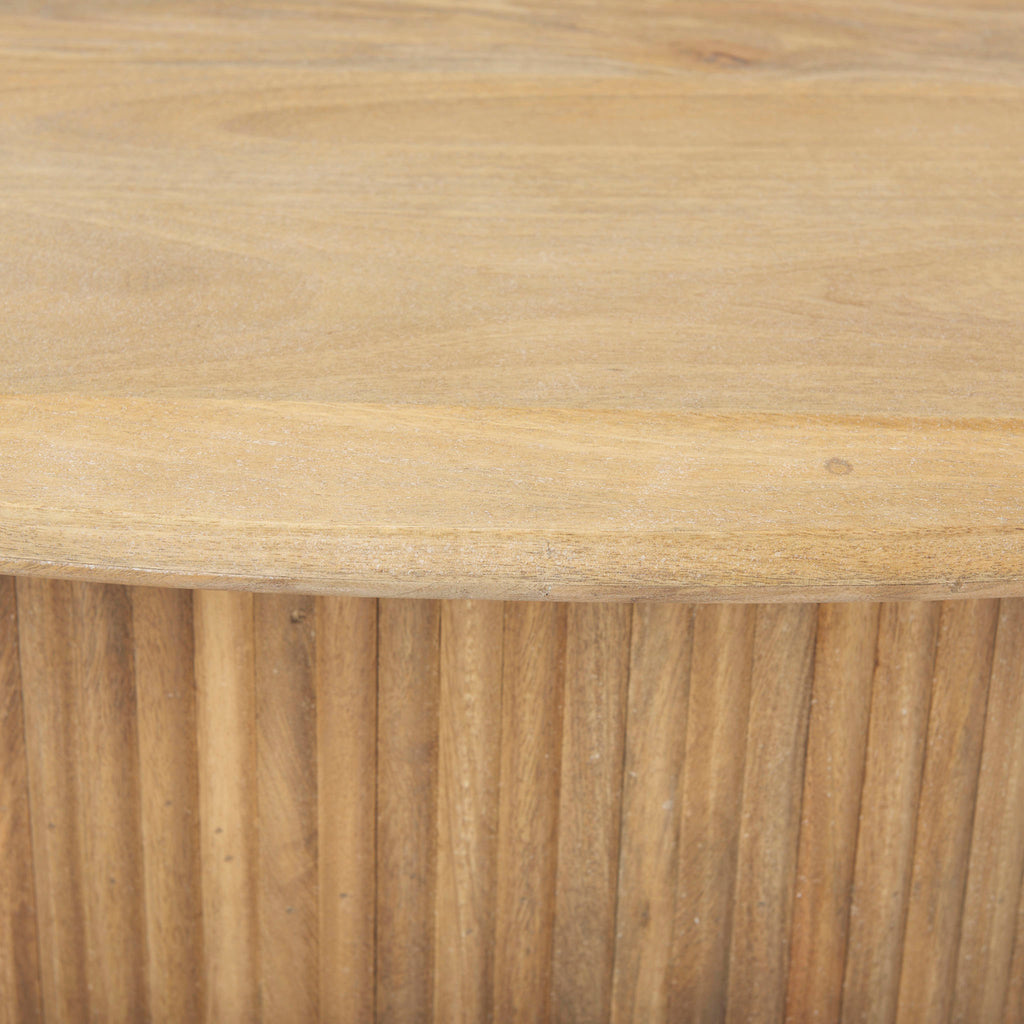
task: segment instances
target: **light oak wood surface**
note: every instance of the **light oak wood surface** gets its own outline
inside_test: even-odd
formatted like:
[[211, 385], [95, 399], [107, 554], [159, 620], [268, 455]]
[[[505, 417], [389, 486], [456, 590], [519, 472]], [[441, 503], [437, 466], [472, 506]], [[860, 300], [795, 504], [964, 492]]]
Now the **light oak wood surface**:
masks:
[[0, 11], [0, 568], [23, 575], [375, 596], [755, 600], [1024, 595], [1024, 188], [1024, 11], [1016, 0], [928, 2], [557, 3], [522, 0], [204, 5], [183, 0], [18, 3]]
[[0, 758], [0, 1021], [401, 1021], [560, 1021], [637, 1022], [959, 1020], [1021, 1022], [1024, 745], [1021, 741], [1024, 600], [835, 605], [405, 601], [181, 591], [0, 577]]

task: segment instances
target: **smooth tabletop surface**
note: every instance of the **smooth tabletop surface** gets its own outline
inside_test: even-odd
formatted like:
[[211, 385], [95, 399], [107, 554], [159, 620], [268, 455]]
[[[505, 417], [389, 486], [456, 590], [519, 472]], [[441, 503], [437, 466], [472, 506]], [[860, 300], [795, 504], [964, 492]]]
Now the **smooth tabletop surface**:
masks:
[[411, 596], [777, 600], [1024, 593], [1024, 8], [1015, 2], [615, 3], [6, 3], [0, 15], [0, 571], [143, 583]]

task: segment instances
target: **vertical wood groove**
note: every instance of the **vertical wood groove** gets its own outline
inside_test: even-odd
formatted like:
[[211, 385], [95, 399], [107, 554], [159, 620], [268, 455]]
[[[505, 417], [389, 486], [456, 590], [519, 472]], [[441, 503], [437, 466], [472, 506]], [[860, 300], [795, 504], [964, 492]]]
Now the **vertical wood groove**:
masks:
[[839, 989], [836, 1007], [836, 1021], [843, 1020], [844, 995], [846, 978], [850, 955], [850, 936], [856, 887], [857, 856], [861, 846], [861, 837], [864, 821], [864, 797], [868, 765], [870, 732], [875, 701], [875, 680], [879, 672], [885, 603], [880, 603], [876, 605], [875, 626], [875, 638], [870, 676], [867, 681], [867, 718], [863, 740], [860, 778], [857, 795], [857, 809], [855, 827], [853, 831], [850, 870], [850, 882], [847, 900], [845, 933], [843, 939], [841, 960], [835, 965], [839, 975]]
[[1022, 1020], [1024, 1002], [1024, 600], [858, 605], [697, 606], [395, 601], [148, 589], [0, 579], [0, 1020], [318, 1020], [569, 1020], [601, 1023], [748, 1020]]
[[319, 1017], [319, 911], [317, 867], [317, 773], [315, 657], [315, 599], [262, 593], [254, 599], [254, 648], [257, 799], [259, 820], [259, 904], [261, 1016], [269, 1024], [297, 1019], [314, 1020]]
[[609, 983], [609, 1020], [614, 1019], [616, 1002], [615, 986], [616, 982], [616, 953], [619, 942], [619, 919], [623, 901], [621, 891], [625, 802], [630, 697], [632, 642], [636, 604], [628, 606], [628, 619], [625, 648], [626, 662], [623, 708], [622, 744], [620, 763], [618, 767], [619, 785], [618, 799], [619, 807], [617, 818], [615, 840], [617, 856], [613, 895]]
[[726, 1021], [777, 1021], [784, 1012], [790, 932], [809, 707], [814, 664], [816, 606], [759, 606], [758, 607], [746, 761], [741, 809], [741, 830], [735, 889], [736, 908], [732, 923]]
[[906, 911], [910, 898], [910, 881], [938, 636], [939, 606], [927, 603], [884, 604], [880, 613], [863, 780], [841, 1006], [841, 1020], [862, 1022], [887, 1021], [893, 1019], [902, 960]]
[[673, 932], [668, 987], [668, 1020], [690, 1016], [694, 1021], [713, 1022], [724, 1020], [729, 980], [729, 945], [733, 925], [743, 780], [746, 769], [748, 729], [757, 609], [752, 606], [707, 605], [695, 609], [688, 700], [685, 722], [685, 758], [682, 763], [679, 851], [674, 897]]
[[641, 1019], [655, 1024], [668, 1019], [670, 974], [676, 904], [675, 897], [682, 812], [682, 771], [686, 753], [686, 734], [694, 636], [694, 609], [681, 605], [641, 603], [634, 606], [630, 626], [627, 718], [623, 753], [623, 774], [611, 1020], [617, 1023]]
[[946, 1019], [950, 1014], [954, 973], [981, 750], [981, 743], [999, 602], [970, 600], [943, 604], [922, 782], [911, 884], [917, 898], [911, 901], [908, 912], [897, 1004], [897, 1020], [909, 1020], [924, 1014], [931, 1019]]
[[195, 594], [194, 613], [198, 751], [200, 774], [200, 827], [202, 859], [203, 935], [206, 954], [204, 986], [206, 1020], [257, 1020], [260, 1013], [258, 858], [259, 854], [254, 644], [254, 596], [235, 592], [200, 591]]
[[[29, 968], [27, 985], [19, 991], [18, 998], [11, 1003], [11, 1010], [16, 1012], [14, 1019], [44, 1020], [42, 964], [42, 951], [40, 947], [38, 897], [38, 885], [36, 877], [32, 802], [28, 773], [28, 731], [25, 713], [24, 690], [24, 678], [21, 667], [20, 615], [16, 581], [13, 577], [8, 579], [14, 611], [14, 642], [18, 651], [14, 667], [17, 672], [20, 703], [21, 746], [24, 777], [23, 790], [25, 805], [29, 862], [28, 869], [22, 880], [26, 902], [26, 909], [31, 908], [31, 920], [20, 926], [21, 916], [16, 912], [11, 916], [12, 928], [10, 934], [34, 961], [34, 969]], [[30, 931], [31, 937], [26, 941], [25, 931]]]
[[1020, 882], [1020, 894], [1015, 917], [1009, 976], [1002, 1008], [1002, 1021], [1006, 1024], [1015, 1024], [1024, 1019], [1024, 876]]
[[375, 768], [373, 780], [374, 796], [374, 814], [373, 823], [375, 856], [374, 861], [374, 891], [372, 967], [373, 983], [373, 1022], [379, 1021], [378, 989], [380, 982], [378, 955], [380, 927], [378, 909], [380, 890], [379, 856], [380, 846], [380, 822], [379, 809], [381, 800], [379, 761], [381, 700], [380, 675], [381, 613], [382, 599], [375, 599], [375, 679], [374, 700], [375, 730], [373, 755]]
[[961, 915], [963, 923], [958, 951], [952, 1016], [953, 1021], [997, 1020], [1009, 988], [1015, 918], [1024, 867], [1024, 601], [1017, 599], [1000, 602], [985, 718], [981, 757]]
[[79, 739], [75, 767], [79, 777], [77, 806], [83, 929], [89, 1012], [92, 1018], [113, 1021], [133, 1021], [149, 1015], [142, 868], [141, 805], [139, 782], [136, 693], [132, 661], [131, 608], [126, 587], [72, 583], [70, 589], [70, 682], [73, 689], [73, 726]]
[[379, 609], [378, 691], [378, 770], [377, 997], [377, 1020], [427, 1021], [431, 1015], [434, 965], [433, 919], [436, 885], [437, 783], [440, 611], [438, 603], [382, 600]]
[[80, 742], [74, 712], [76, 697], [71, 664], [72, 613], [71, 583], [21, 579], [16, 584], [19, 603], [19, 653], [22, 678], [36, 900], [43, 1010], [48, 1020], [83, 1020], [90, 1010], [86, 971], [85, 934], [79, 833], [77, 753]]
[[939, 631], [941, 627], [941, 604], [938, 612], [931, 671], [928, 677], [928, 701], [924, 719], [924, 729], [921, 751], [920, 769], [916, 777], [916, 790], [911, 821], [905, 884], [906, 890], [900, 910], [899, 941], [894, 964], [895, 968], [891, 992], [892, 1005], [891, 1010], [893, 1021], [897, 1012], [900, 980], [902, 976], [906, 949], [906, 926], [912, 898], [912, 871], [917, 848], [918, 833], [920, 825], [920, 804], [929, 752], [928, 737], [933, 709], [935, 668], [939, 654]]
[[149, 950], [148, 976], [151, 1018], [156, 1021], [200, 1020], [203, 1003], [203, 953], [196, 698], [192, 596], [190, 592], [138, 587], [131, 593], [137, 706], [147, 946]]
[[877, 649], [878, 605], [821, 605], [819, 612], [799, 830], [797, 871], [786, 1014], [790, 1020], [838, 1020], [848, 931], [849, 893], [853, 880], [853, 864], [862, 789], [871, 689]]
[[629, 606], [591, 604], [568, 607], [565, 680], [563, 698], [553, 960], [553, 1020], [606, 1021], [610, 1012], [614, 940], [614, 914], [618, 872], [618, 833], [620, 822], [629, 649]]
[[551, 914], [557, 875], [557, 845], [562, 708], [564, 678], [566, 611], [564, 606], [525, 602], [506, 604], [504, 615], [504, 665], [499, 813], [499, 840], [495, 948], [495, 963], [505, 965], [495, 976], [495, 1019], [540, 1022], [549, 1019], [553, 957], [553, 923]]
[[7, 1024], [42, 1020], [42, 983], [38, 937], [31, 811], [30, 805], [23, 692], [18, 635], [17, 595], [13, 578], [0, 577], [0, 995], [0, 1023]]
[[439, 738], [438, 886], [435, 919], [437, 958], [435, 966], [434, 1011], [436, 1019], [468, 1023], [493, 1018], [495, 902], [503, 651], [503, 606], [497, 602], [457, 601], [443, 603], [441, 621], [441, 690]]
[[363, 598], [318, 598], [317, 603], [316, 654], [318, 781], [319, 958], [320, 1018], [327, 1024], [361, 1024], [374, 1019], [375, 985], [377, 673], [377, 601]]

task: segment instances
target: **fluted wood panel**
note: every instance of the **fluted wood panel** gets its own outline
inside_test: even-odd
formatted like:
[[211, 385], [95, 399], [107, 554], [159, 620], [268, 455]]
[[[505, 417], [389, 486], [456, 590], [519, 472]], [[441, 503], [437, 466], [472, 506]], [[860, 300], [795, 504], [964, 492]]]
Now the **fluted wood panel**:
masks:
[[135, 685], [137, 694], [140, 761], [140, 784], [146, 908], [149, 1002], [154, 1020], [195, 1020], [201, 1018], [204, 953], [200, 878], [199, 783], [196, 720], [195, 653], [191, 592], [138, 587], [132, 591]]
[[592, 605], [378, 600], [137, 589], [0, 577], [0, 1021], [452, 1021], [1003, 1020], [1024, 1020], [1024, 600], [832, 605]]
[[42, 1017], [35, 898], [33, 882], [26, 753], [18, 647], [14, 580], [0, 577], [0, 915], [0, 994], [0, 1022], [35, 1021]]

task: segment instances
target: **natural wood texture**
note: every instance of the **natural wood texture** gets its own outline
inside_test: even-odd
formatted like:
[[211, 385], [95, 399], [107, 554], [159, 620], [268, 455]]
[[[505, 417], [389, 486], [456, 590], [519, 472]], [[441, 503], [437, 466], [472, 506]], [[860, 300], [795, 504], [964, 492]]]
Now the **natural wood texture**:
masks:
[[90, 1012], [96, 1020], [132, 1022], [148, 1016], [148, 996], [144, 969], [147, 957], [143, 912], [142, 846], [138, 759], [137, 713], [133, 672], [131, 606], [126, 588], [75, 583], [71, 591], [74, 686], [77, 690], [79, 798], [85, 929]]
[[[668, 1021], [687, 1016], [708, 1024], [724, 1020], [728, 989], [729, 950], [734, 914], [734, 901], [747, 740], [756, 615], [754, 606], [698, 606], [695, 614], [686, 735], [673, 947], [670, 967]], [[654, 666], [667, 654], [653, 650], [647, 655]]]
[[131, 591], [135, 681], [137, 698], [143, 861], [145, 866], [147, 975], [151, 1017], [156, 1023], [202, 1019], [204, 955], [203, 951], [199, 795], [192, 595], [188, 592], [154, 588], [135, 588]]
[[561, 738], [567, 613], [564, 606], [539, 603], [508, 603], [504, 613], [502, 723], [495, 962], [501, 966], [495, 977], [495, 1019], [540, 1022], [549, 1020], [554, 924], [551, 913], [556, 887]]
[[0, 12], [0, 295], [0, 568], [24, 574], [374, 596], [752, 600], [1023, 595], [1024, 299], [1018, 269], [1023, 242], [1024, 10], [1013, 0], [738, 2], [537, 3], [532, 0], [198, 5], [187, 0], [71, 0], [40, 6], [18, 0]]
[[810, 605], [763, 606], [758, 609], [754, 643], [747, 742], [740, 821], [728, 981], [727, 1022], [778, 1021], [784, 1009], [804, 762], [815, 648], [816, 608]]
[[1024, 1018], [1024, 890], [1022, 892], [1016, 918], [1016, 931], [1013, 946], [1013, 955], [1002, 1021], [1006, 1024], [1014, 1024]]
[[802, 806], [786, 1015], [787, 1021], [839, 1021], [850, 903], [862, 787], [879, 614], [878, 605], [862, 604], [824, 605], [819, 612]]
[[624, 750], [630, 653], [631, 607], [612, 604], [571, 604], [567, 615], [556, 883], [554, 906], [555, 930], [553, 948], [552, 1019], [568, 1022], [606, 1021], [610, 1015], [614, 958]]
[[435, 982], [434, 987], [434, 1018], [460, 1024], [493, 1019], [495, 963], [494, 958], [502, 704], [503, 606], [496, 602], [454, 601], [442, 605], [441, 636], [439, 783]]
[[254, 653], [254, 596], [221, 592], [195, 593], [195, 669], [197, 685], [197, 741], [200, 776], [200, 805], [205, 977], [205, 1016], [209, 1021], [257, 1019], [260, 1007], [258, 873], [259, 868], [256, 709]]
[[684, 758], [692, 649], [694, 610], [687, 605], [642, 603], [633, 607], [628, 676], [628, 701], [622, 799], [611, 1021], [616, 1023], [643, 1020], [655, 1024], [666, 1019], [670, 960], [674, 925], [674, 902], [670, 895], [675, 890], [681, 808], [681, 773]]
[[72, 584], [20, 578], [17, 582], [18, 627], [27, 756], [43, 1010], [49, 1020], [69, 1021], [86, 1017], [89, 1011], [87, 979], [78, 777], [78, 749], [84, 742], [77, 719], [77, 690], [72, 671], [73, 645]]
[[14, 579], [0, 577], [0, 1024], [16, 1024], [41, 1020], [42, 1014], [32, 848], [30, 828], [28, 779]]
[[926, 756], [919, 797], [910, 901], [907, 910], [896, 1020], [947, 1019], [951, 1009], [981, 749], [999, 602], [991, 601], [963, 601], [943, 604], [933, 681]]
[[320, 993], [320, 1015], [325, 1024], [360, 1024], [374, 1019], [375, 993], [377, 685], [377, 602], [368, 599], [328, 598], [317, 601], [316, 612], [318, 822]]
[[999, 1020], [1009, 981], [1018, 903], [1024, 866], [1024, 601], [1010, 600], [1001, 603], [990, 681], [976, 803], [973, 820], [969, 868], [964, 899], [952, 1018], [956, 1022]]
[[0, 1019], [61, 1021], [387, 1020], [592, 1020], [610, 1024], [740, 1020], [1021, 1019], [1024, 926], [1021, 728], [1024, 603], [1019, 600], [869, 605], [450, 603], [157, 590], [0, 578], [0, 669], [5, 711], [2, 792], [2, 839], [11, 855], [0, 862]]
[[434, 908], [436, 880], [440, 641], [440, 608], [437, 602], [409, 602], [386, 600], [379, 602], [377, 794], [376, 1011], [378, 1022], [431, 1020], [434, 964]]
[[862, 1024], [894, 1020], [914, 849], [915, 832], [941, 605], [911, 603], [883, 605], [880, 614], [861, 802], [844, 976], [842, 1020]]
[[262, 1019], [270, 1024], [317, 1019], [319, 983], [317, 860], [318, 797], [316, 788], [317, 738], [314, 598], [259, 594], [254, 609], [257, 762], [258, 766], [260, 983]]

